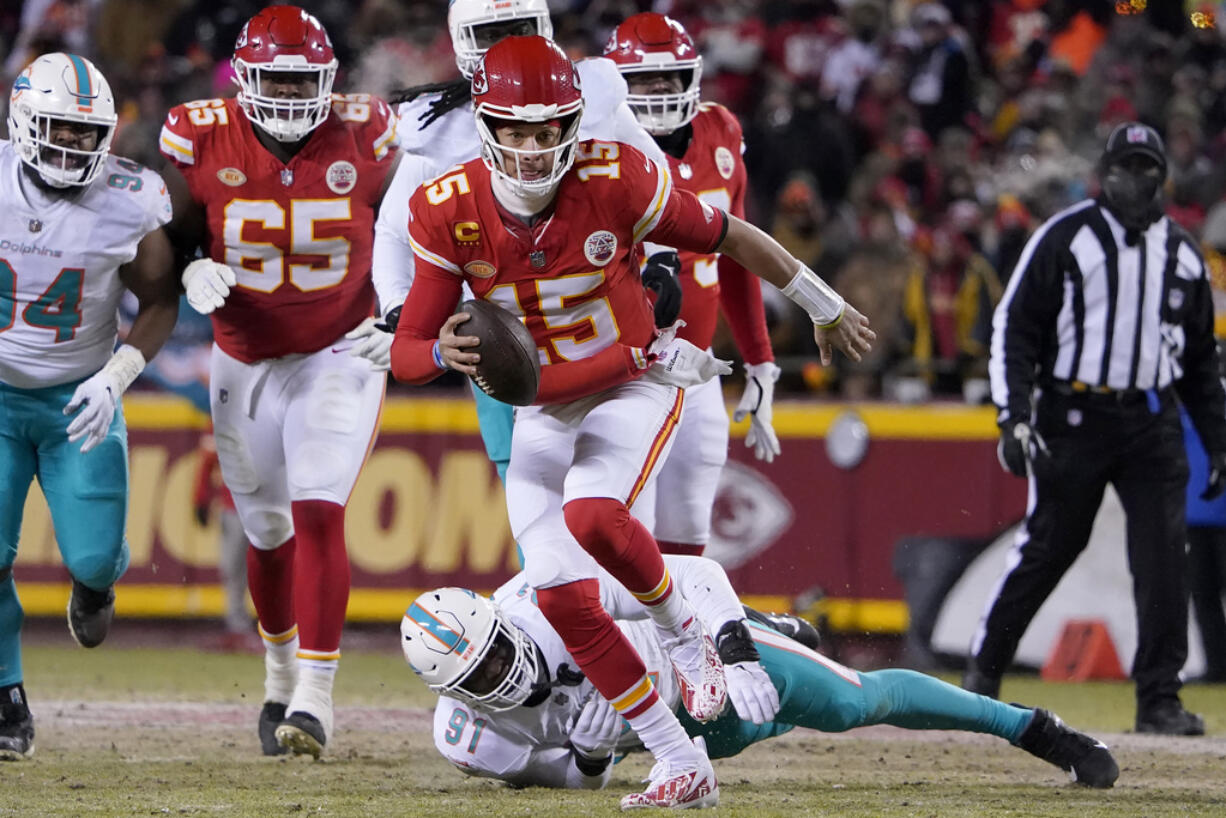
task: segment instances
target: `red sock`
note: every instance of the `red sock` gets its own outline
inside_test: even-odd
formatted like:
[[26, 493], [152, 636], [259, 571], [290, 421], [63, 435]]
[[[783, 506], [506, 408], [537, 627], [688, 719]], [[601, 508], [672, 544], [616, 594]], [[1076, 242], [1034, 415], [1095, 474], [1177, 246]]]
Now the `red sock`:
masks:
[[657, 540], [658, 546], [662, 554], [686, 555], [691, 556], [702, 556], [705, 549], [705, 544], [691, 544]]
[[647, 679], [645, 665], [636, 651], [601, 605], [598, 580], [588, 579], [536, 591], [538, 607], [562, 639], [568, 651], [597, 690], [627, 718], [637, 716], [658, 700], [658, 694]]
[[569, 530], [585, 550], [631, 592], [640, 595], [651, 592], [659, 586], [665, 575], [665, 568], [658, 545], [646, 527], [630, 514], [625, 504], [611, 498], [580, 498], [564, 505], [565, 520]]
[[326, 654], [338, 652], [350, 589], [350, 568], [344, 540], [344, 506], [327, 501], [308, 500], [292, 502], [291, 506], [298, 552], [294, 564], [294, 602], [298, 615], [300, 650]]
[[268, 634], [282, 634], [294, 627], [295, 623], [293, 593], [292, 595], [296, 539], [292, 537], [278, 547], [270, 550], [260, 550], [250, 544], [247, 553], [247, 576], [249, 592], [256, 610], [260, 627]]

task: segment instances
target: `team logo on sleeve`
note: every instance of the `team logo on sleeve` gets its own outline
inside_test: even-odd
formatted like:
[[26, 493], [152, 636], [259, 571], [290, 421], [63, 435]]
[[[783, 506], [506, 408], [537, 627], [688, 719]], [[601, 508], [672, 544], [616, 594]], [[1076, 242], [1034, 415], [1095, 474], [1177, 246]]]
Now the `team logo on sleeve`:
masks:
[[584, 255], [591, 264], [598, 266], [604, 266], [612, 260], [618, 247], [617, 237], [609, 231], [601, 230], [589, 235], [585, 241], [584, 248]]
[[355, 187], [357, 180], [357, 170], [350, 162], [341, 160], [331, 164], [326, 173], [326, 183], [329, 189], [339, 195], [347, 194]]
[[715, 163], [718, 171], [724, 179], [730, 179], [735, 171], [735, 160], [733, 154], [727, 147], [720, 146], [715, 149], [714, 155]]
[[217, 179], [227, 186], [236, 187], [243, 185], [248, 179], [241, 170], [231, 167], [226, 167], [217, 171]]

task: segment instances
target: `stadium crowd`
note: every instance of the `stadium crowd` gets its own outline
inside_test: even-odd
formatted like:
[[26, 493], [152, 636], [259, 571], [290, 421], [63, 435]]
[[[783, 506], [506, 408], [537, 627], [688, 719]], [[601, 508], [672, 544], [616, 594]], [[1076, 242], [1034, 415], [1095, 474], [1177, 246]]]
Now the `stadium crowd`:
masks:
[[[750, 185], [748, 215], [871, 316], [880, 339], [864, 362], [817, 367], [806, 315], [768, 286], [766, 300], [783, 392], [914, 401], [936, 397], [983, 402], [992, 309], [1031, 230], [1044, 219], [1093, 190], [1093, 161], [1112, 126], [1134, 118], [1156, 127], [1170, 144], [1169, 214], [1201, 239], [1219, 288], [1226, 280], [1220, 253], [1226, 249], [1226, 162], [1226, 43], [1208, 4], [1042, 0], [920, 0], [551, 0], [557, 40], [575, 57], [597, 54], [617, 22], [646, 8], [676, 16], [703, 50], [703, 99], [723, 103], [741, 117]], [[238, 28], [265, 3], [247, 0], [27, 0], [0, 9], [0, 46], [5, 84], [38, 53], [66, 48], [92, 58], [111, 80], [122, 109], [114, 152], [158, 166], [157, 135], [167, 109], [184, 100], [234, 94], [229, 60]], [[456, 72], [441, 3], [434, 0], [305, 0], [332, 34], [342, 69], [336, 89], [390, 95], [397, 89], [452, 78]], [[731, 335], [717, 335], [717, 354], [735, 357]]]

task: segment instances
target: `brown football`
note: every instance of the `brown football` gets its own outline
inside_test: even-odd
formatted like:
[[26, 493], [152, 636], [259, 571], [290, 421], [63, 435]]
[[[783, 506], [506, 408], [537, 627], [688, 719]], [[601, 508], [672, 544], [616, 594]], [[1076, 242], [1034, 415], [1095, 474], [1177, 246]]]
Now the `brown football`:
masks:
[[509, 312], [488, 301], [476, 299], [463, 302], [458, 311], [470, 314], [468, 320], [456, 326], [456, 335], [474, 336], [480, 339], [480, 345], [470, 349], [482, 357], [472, 380], [486, 394], [499, 401], [518, 406], [530, 405], [536, 398], [540, 381], [540, 364], [537, 346], [525, 324]]

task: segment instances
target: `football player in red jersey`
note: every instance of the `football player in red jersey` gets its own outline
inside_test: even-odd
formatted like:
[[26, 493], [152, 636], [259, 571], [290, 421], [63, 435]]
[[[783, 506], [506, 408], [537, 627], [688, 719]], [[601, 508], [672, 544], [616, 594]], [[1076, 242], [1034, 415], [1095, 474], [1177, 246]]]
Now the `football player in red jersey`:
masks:
[[417, 190], [410, 202], [410, 238], [419, 264], [392, 347], [392, 373], [401, 380], [423, 384], [448, 368], [474, 375], [476, 338], [456, 334], [465, 314], [450, 316], [464, 283], [475, 293], [521, 316], [537, 342], [543, 364], [537, 405], [517, 410], [506, 486], [510, 521], [541, 610], [589, 679], [632, 727], [657, 759], [648, 789], [623, 798], [623, 807], [711, 805], [719, 799], [711, 763], [660, 699], [634, 650], [601, 606], [595, 563], [603, 565], [648, 608], [674, 668], [687, 710], [701, 721], [718, 716], [727, 694], [718, 654], [689, 605], [675, 590], [653, 537], [627, 510], [664, 460], [681, 413], [684, 389], [727, 370], [708, 353], [667, 331], [656, 335], [652, 308], [638, 279], [639, 243], [645, 239], [692, 251], [728, 253], [780, 286], [812, 313], [825, 362], [835, 345], [857, 359], [874, 338], [866, 319], [765, 234], [673, 187], [668, 173], [626, 144], [577, 141], [577, 123], [583, 104], [574, 67], [557, 46], [540, 37], [510, 37], [490, 48], [473, 74], [472, 90], [483, 158], [463, 164]]
[[369, 328], [374, 303], [370, 272], [374, 219], [397, 156], [394, 117], [384, 101], [364, 95], [332, 95], [337, 63], [327, 34], [316, 18], [295, 6], [271, 6], [250, 19], [238, 37], [233, 62], [240, 88], [237, 99], [192, 101], [170, 110], [159, 139], [173, 193], [177, 193], [174, 228], [183, 250], [202, 248], [204, 256], [186, 267], [182, 280], [192, 307], [212, 316], [215, 336], [210, 383], [212, 415], [221, 470], [249, 539], [248, 580], [265, 647], [265, 690], [258, 730], [264, 754], [309, 753], [317, 757], [332, 734], [332, 689], [349, 590], [349, 566], [344, 538], [344, 508], [376, 433], [386, 378], [371, 362], [347, 354], [353, 338]]
[[[603, 53], [617, 65], [629, 87], [628, 103], [645, 129], [651, 133], [668, 158], [675, 185], [711, 205], [743, 219], [746, 184], [741, 126], [734, 115], [719, 104], [699, 102], [702, 59], [682, 24], [664, 15], [648, 12], [628, 17], [612, 34]], [[744, 359], [747, 379], [745, 392], [734, 416], [738, 422], [748, 413], [751, 425], [746, 441], [758, 458], [770, 463], [781, 449], [771, 423], [773, 390], [780, 371], [773, 360], [758, 279], [727, 255], [681, 252], [678, 259], [682, 296], [680, 317], [686, 324], [677, 334], [702, 349], [710, 347], [721, 307]], [[663, 552], [701, 555], [709, 539], [711, 512], [728, 447], [728, 420], [718, 379], [688, 389], [685, 412], [672, 449], [656, 481], [634, 508], [635, 515], [651, 529]]]

